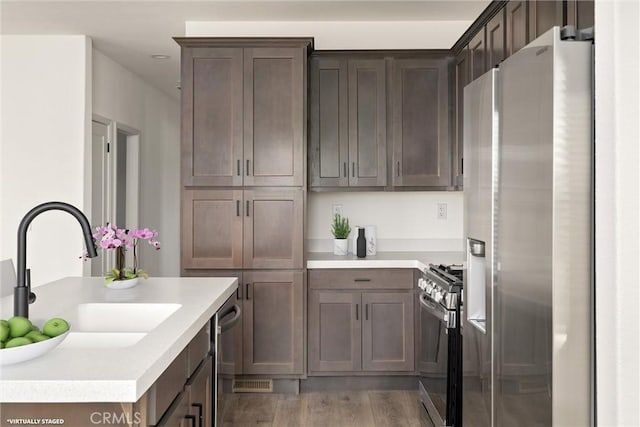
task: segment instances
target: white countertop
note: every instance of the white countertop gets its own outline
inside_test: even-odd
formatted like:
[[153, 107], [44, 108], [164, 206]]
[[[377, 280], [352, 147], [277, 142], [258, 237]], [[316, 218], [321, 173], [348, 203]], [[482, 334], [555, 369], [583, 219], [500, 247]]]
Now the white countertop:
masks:
[[[0, 402], [136, 402], [151, 386], [205, 324], [220, 308], [237, 287], [237, 278], [151, 278], [130, 289], [114, 290], [104, 287], [102, 278], [73, 278], [63, 279], [32, 289], [37, 295], [37, 301], [30, 305], [30, 319], [41, 328], [43, 322], [52, 317], [70, 318], [79, 303], [171, 303], [182, 305], [157, 327], [131, 346], [122, 348], [79, 348], [72, 344], [73, 324], [69, 336], [59, 346], [40, 358], [17, 364], [0, 367]], [[0, 299], [0, 318], [7, 318], [13, 316], [13, 295]]]
[[368, 256], [364, 258], [358, 258], [354, 255], [338, 256], [328, 252], [309, 252], [307, 255], [307, 268], [311, 269], [368, 268], [414, 268], [422, 270], [426, 269], [429, 263], [438, 264], [460, 264], [465, 261], [463, 252], [379, 252], [374, 256]]

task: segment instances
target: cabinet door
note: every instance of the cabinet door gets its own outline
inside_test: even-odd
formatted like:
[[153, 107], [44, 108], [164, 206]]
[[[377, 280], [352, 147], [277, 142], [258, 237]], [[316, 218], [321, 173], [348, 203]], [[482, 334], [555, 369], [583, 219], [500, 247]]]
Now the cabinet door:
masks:
[[453, 151], [454, 167], [453, 173], [455, 186], [461, 188], [463, 184], [463, 158], [464, 154], [463, 149], [463, 129], [464, 119], [463, 115], [464, 107], [463, 103], [464, 87], [470, 82], [469, 75], [470, 71], [469, 64], [469, 51], [464, 49], [455, 57], [455, 135]]
[[364, 371], [414, 371], [414, 320], [413, 311], [414, 295], [411, 291], [401, 293], [362, 293], [362, 303], [364, 307], [364, 315], [362, 333], [362, 367]]
[[296, 48], [244, 48], [244, 186], [302, 186], [304, 182], [303, 177], [305, 133], [305, 77], [306, 59], [303, 55], [304, 49]]
[[487, 47], [486, 51], [487, 55], [487, 70], [495, 67], [506, 58], [506, 45], [505, 40], [506, 36], [505, 25], [505, 10], [501, 9], [486, 25], [486, 39]]
[[242, 268], [242, 229], [243, 225], [242, 208], [242, 190], [198, 190], [184, 189], [183, 194], [182, 233], [182, 269], [228, 268]]
[[308, 340], [309, 372], [360, 371], [362, 366], [361, 359], [362, 354], [361, 339], [361, 292], [322, 291], [311, 291], [309, 296], [308, 317], [309, 336]]
[[187, 383], [187, 390], [190, 398], [189, 405], [189, 413], [196, 419], [195, 426], [212, 426], [212, 410], [211, 406], [212, 400], [211, 392], [212, 388], [212, 359], [209, 355], [204, 360], [196, 372]]
[[448, 69], [449, 57], [439, 59], [397, 59], [393, 64], [392, 102], [393, 114], [393, 186], [450, 186], [449, 103]]
[[244, 190], [244, 213], [245, 217], [244, 236], [244, 268], [303, 268], [303, 189], [291, 189], [265, 190]]
[[386, 162], [387, 158], [386, 127], [386, 94], [385, 59], [375, 59], [373, 60], [350, 60], [348, 64], [348, 81], [349, 137], [349, 159], [350, 163], [349, 186], [385, 186], [387, 182]]
[[244, 316], [244, 360], [243, 369], [245, 374], [303, 374], [303, 271], [253, 271], [244, 273], [245, 297], [243, 304]]
[[242, 60], [242, 48], [182, 48], [182, 178], [184, 186], [242, 186], [242, 141], [243, 127], [242, 106], [243, 101]]
[[477, 35], [475, 35], [469, 43], [468, 48], [469, 52], [470, 71], [471, 75], [470, 81], [474, 80], [483, 74], [487, 71], [485, 27], [482, 27]]
[[594, 0], [566, 0], [567, 14], [567, 20], [566, 25], [573, 25], [578, 29], [582, 29], [592, 27], [594, 24]]
[[512, 0], [507, 3], [506, 10], [506, 55], [509, 57], [522, 48], [528, 43], [528, 2], [524, 0]]
[[346, 59], [333, 59], [316, 57], [311, 60], [310, 87], [310, 107], [309, 178], [311, 187], [331, 187], [348, 186], [349, 159], [348, 154], [349, 147], [348, 136], [348, 69]]
[[554, 26], [562, 26], [563, 22], [563, 2], [559, 1], [547, 0], [543, 1], [539, 0], [529, 0], [528, 4], [529, 10], [529, 41], [533, 41], [542, 34]]

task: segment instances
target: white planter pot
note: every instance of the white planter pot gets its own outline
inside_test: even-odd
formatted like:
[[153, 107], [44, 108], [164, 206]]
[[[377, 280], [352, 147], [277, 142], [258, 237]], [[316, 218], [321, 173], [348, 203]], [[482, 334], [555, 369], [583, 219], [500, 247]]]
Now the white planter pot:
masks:
[[135, 277], [137, 278], [122, 280], [116, 280], [106, 284], [106, 287], [112, 289], [128, 289], [138, 285], [141, 279], [140, 277]]
[[334, 239], [334, 255], [347, 255], [348, 251], [348, 239]]

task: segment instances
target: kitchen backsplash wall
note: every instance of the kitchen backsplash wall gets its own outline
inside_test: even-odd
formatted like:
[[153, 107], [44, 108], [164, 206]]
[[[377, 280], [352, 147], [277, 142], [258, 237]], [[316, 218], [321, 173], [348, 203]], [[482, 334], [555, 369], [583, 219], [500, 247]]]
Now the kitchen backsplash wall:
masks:
[[[307, 250], [311, 252], [332, 252], [333, 237], [330, 233], [333, 205], [342, 205], [343, 216], [348, 217], [351, 225], [375, 225], [377, 229], [377, 251], [461, 251], [463, 247], [462, 243], [463, 225], [463, 192], [395, 192], [391, 193], [373, 192], [342, 192], [340, 193], [309, 193], [308, 198]], [[446, 219], [438, 219], [438, 204], [446, 204]]]

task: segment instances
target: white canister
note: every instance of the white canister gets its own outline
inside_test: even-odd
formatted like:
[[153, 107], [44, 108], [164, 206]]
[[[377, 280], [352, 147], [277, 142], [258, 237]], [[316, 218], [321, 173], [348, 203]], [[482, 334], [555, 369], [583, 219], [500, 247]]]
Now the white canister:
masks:
[[355, 226], [352, 228], [351, 235], [351, 243], [350, 247], [351, 251], [350, 252], [354, 255], [356, 255], [357, 249], [357, 242], [358, 232], [359, 226]]
[[374, 225], [366, 225], [365, 228], [366, 250], [366, 255], [376, 255], [377, 251], [377, 247], [376, 226]]

